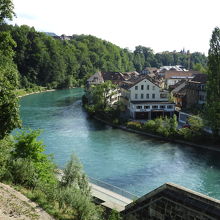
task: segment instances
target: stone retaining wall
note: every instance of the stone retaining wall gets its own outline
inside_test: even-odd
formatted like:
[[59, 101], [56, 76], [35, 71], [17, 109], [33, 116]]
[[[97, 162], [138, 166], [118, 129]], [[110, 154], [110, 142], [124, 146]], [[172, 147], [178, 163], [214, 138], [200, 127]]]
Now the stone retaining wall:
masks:
[[162, 186], [158, 188], [144, 196], [140, 198], [136, 201], [126, 206], [125, 210], [122, 213], [124, 217], [124, 220], [220, 220], [220, 201], [188, 189], [171, 183], [167, 183]]

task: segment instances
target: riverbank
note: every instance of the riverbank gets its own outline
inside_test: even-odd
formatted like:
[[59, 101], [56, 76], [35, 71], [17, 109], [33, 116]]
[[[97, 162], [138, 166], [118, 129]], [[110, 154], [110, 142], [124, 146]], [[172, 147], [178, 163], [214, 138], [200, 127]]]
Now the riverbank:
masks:
[[46, 90], [41, 90], [32, 92], [28, 92], [27, 90], [27, 92], [23, 91], [24, 93], [21, 95], [16, 96], [19, 98], [30, 95], [35, 94], [46, 92], [49, 92], [56, 91], [56, 89], [50, 89]]
[[171, 138], [167, 138], [159, 135], [145, 132], [136, 130], [134, 129], [129, 128], [125, 126], [120, 125], [116, 125], [114, 124], [99, 118], [97, 116], [93, 116], [93, 118], [106, 124], [111, 126], [112, 127], [118, 128], [128, 132], [130, 132], [146, 136], [157, 139], [165, 141], [173, 142], [174, 143], [182, 144], [194, 147], [201, 148], [208, 150], [220, 152], [220, 146], [214, 145], [216, 146], [208, 146], [194, 143], [182, 140], [175, 139]]

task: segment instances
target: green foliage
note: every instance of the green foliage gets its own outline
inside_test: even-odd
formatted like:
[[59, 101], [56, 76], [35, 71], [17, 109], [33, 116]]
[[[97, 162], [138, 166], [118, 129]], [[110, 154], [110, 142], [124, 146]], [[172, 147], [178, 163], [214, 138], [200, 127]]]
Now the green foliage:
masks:
[[1, 0], [0, 3], [0, 24], [4, 22], [4, 18], [5, 20], [6, 18], [12, 20], [13, 16], [15, 15], [13, 11], [14, 7], [14, 6], [11, 0]]
[[77, 157], [75, 155], [71, 155], [71, 159], [70, 160], [67, 164], [65, 169], [64, 170], [63, 176], [61, 181], [61, 185], [66, 188], [69, 187], [73, 186], [74, 188], [78, 188], [83, 194], [89, 196], [90, 194], [90, 187], [89, 187], [87, 178], [83, 172], [82, 171], [82, 166], [79, 161]]
[[4, 139], [0, 140], [0, 181], [1, 181], [5, 178], [10, 175], [9, 171], [8, 170], [8, 165], [11, 159], [11, 152], [13, 149], [13, 141], [11, 136], [6, 136]]
[[19, 111], [18, 100], [16, 96], [14, 91], [18, 86], [18, 72], [15, 65], [14, 64], [12, 59], [13, 57], [13, 52], [12, 48], [15, 43], [12, 39], [9, 33], [5, 32], [0, 32], [0, 114], [0, 139], [1, 139], [8, 134], [15, 128], [20, 126], [21, 125], [19, 117]]
[[55, 175], [55, 165], [47, 155], [43, 154], [44, 149], [44, 145], [39, 141], [37, 139], [40, 134], [40, 130], [34, 131], [31, 130], [27, 132], [23, 131], [13, 139], [10, 137], [6, 137], [2, 140], [0, 140], [0, 181], [8, 181], [19, 186], [19, 189], [34, 201], [35, 201], [50, 214], [56, 217], [56, 219], [74, 219], [89, 220], [87, 219], [96, 220], [101, 219], [102, 213], [102, 209], [94, 204], [92, 200], [90, 189], [87, 178], [82, 170], [82, 166], [76, 156], [72, 155], [64, 170], [64, 174], [60, 183], [58, 181]]
[[[11, 166], [11, 172], [13, 173], [15, 169], [17, 174], [13, 180], [17, 183], [17, 182], [22, 183], [27, 182], [26, 186], [34, 188], [39, 184], [45, 185], [46, 184], [56, 184], [56, 179], [54, 173], [55, 167], [49, 156], [43, 153], [45, 146], [41, 143], [43, 142], [36, 140], [40, 134], [40, 130], [32, 130], [28, 131], [23, 131], [18, 135], [15, 138], [16, 141], [14, 145], [14, 149], [12, 153], [13, 159]], [[30, 167], [30, 169], [25, 172], [26, 167]], [[29, 182], [28, 178], [32, 179]]]
[[130, 52], [122, 49], [110, 43], [89, 35], [74, 36], [71, 41], [63, 41], [36, 31], [32, 28], [25, 25], [19, 26], [7, 26], [18, 46], [15, 49], [15, 61], [21, 76], [22, 87], [27, 87], [31, 83], [52, 88], [68, 88], [84, 84], [85, 80], [97, 70], [106, 71], [126, 71], [133, 70], [133, 64], [130, 58]]
[[165, 137], [171, 137], [176, 135], [177, 131], [178, 124], [176, 115], [172, 116], [174, 117], [167, 118], [169, 117], [161, 118], [157, 118], [154, 120], [150, 120], [145, 123], [143, 127], [144, 129], [144, 130], [159, 134]]
[[209, 126], [212, 128], [213, 134], [216, 138], [219, 134], [220, 126], [220, 30], [217, 26], [212, 33], [212, 37], [210, 41], [210, 46], [208, 60], [208, 73], [207, 94], [207, 99], [206, 112], [205, 116], [207, 120]]
[[188, 122], [190, 126], [189, 128], [182, 128], [178, 130], [179, 135], [183, 137], [184, 139], [193, 141], [192, 140], [196, 141], [197, 139], [201, 139], [202, 136], [204, 132], [203, 131], [204, 124], [202, 119], [197, 117], [190, 117], [188, 120]]
[[142, 46], [137, 46], [134, 53], [126, 49], [123, 49], [109, 42], [102, 40], [90, 35], [74, 35], [71, 40], [67, 41], [65, 40], [55, 39], [25, 25], [20, 26], [0, 25], [0, 33], [6, 30], [11, 33], [13, 40], [16, 42], [17, 46], [13, 48], [15, 55], [14, 60], [19, 70], [21, 82], [21, 88], [28, 88], [33, 86], [33, 84], [50, 88], [69, 88], [82, 85], [85, 83], [86, 79], [97, 71], [110, 72], [118, 71], [123, 72], [136, 70], [141, 71], [146, 67], [159, 67], [163, 65], [182, 65], [186, 67], [193, 68], [193, 65], [201, 64], [205, 68], [207, 61], [205, 55], [199, 53], [171, 52], [166, 52], [155, 55], [151, 48], [147, 48]]
[[38, 179], [37, 171], [34, 164], [31, 160], [22, 158], [17, 158], [19, 159], [13, 159], [15, 160], [11, 161], [11, 179], [14, 184], [19, 184], [28, 187], [32, 187], [32, 188], [36, 187]]
[[201, 64], [202, 68], [199, 70], [204, 70], [207, 64], [207, 59], [205, 55], [198, 52], [192, 53], [187, 52], [183, 51], [177, 52], [176, 51], [170, 52], [165, 51], [167, 52], [157, 53], [155, 55], [151, 48], [147, 48], [142, 46], [137, 46], [135, 49], [133, 56], [133, 61], [136, 71], [140, 71], [147, 67], [156, 67], [158, 68], [162, 66], [175, 65], [181, 65], [189, 69], [193, 69], [194, 66], [195, 68], [195, 64]]
[[[104, 111], [108, 111], [109, 106], [110, 108], [110, 103], [108, 99], [110, 97], [115, 93], [116, 86], [110, 81], [106, 81], [106, 82], [96, 85], [92, 85], [89, 90], [88, 93], [89, 98], [91, 101], [95, 112], [99, 112], [99, 111], [103, 112]], [[92, 110], [91, 108], [90, 112]]]
[[155, 121], [153, 120], [148, 120], [145, 124], [144, 122], [143, 128], [147, 131], [155, 131], [155, 126], [156, 128]]
[[108, 220], [122, 220], [122, 216], [121, 218], [120, 213], [114, 210], [112, 210], [108, 218]]
[[198, 71], [201, 73], [207, 74], [208, 72], [208, 71], [207, 67], [204, 67], [201, 63], [197, 63], [193, 65], [193, 70]]
[[40, 135], [41, 131], [39, 130], [31, 130], [29, 131], [21, 131], [15, 138], [15, 139], [17, 142], [15, 144], [15, 149], [13, 154], [15, 158], [25, 158], [30, 159], [36, 162], [40, 161], [43, 159], [45, 159], [45, 155], [41, 153], [43, 152], [45, 147], [42, 143], [42, 142], [37, 140], [37, 137]]
[[132, 121], [128, 121], [130, 122], [126, 122], [128, 123], [126, 124], [128, 128], [138, 129], [138, 130], [142, 129], [142, 124], [140, 122]]
[[60, 209], [64, 209], [66, 213], [67, 213], [72, 216], [72, 219], [76, 219], [83, 220], [92, 219], [90, 220], [100, 219], [101, 211], [100, 207], [96, 206], [95, 205], [88, 196], [84, 194], [78, 189], [74, 187], [68, 187], [61, 190], [58, 199]]

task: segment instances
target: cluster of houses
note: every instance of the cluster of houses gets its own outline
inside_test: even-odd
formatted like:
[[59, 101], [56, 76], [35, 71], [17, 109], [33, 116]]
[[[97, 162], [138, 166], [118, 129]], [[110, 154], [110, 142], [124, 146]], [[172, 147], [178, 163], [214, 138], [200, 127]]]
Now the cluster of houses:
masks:
[[87, 81], [87, 87], [88, 94], [92, 84], [95, 85], [110, 81], [117, 86], [117, 88], [108, 99], [109, 104], [112, 105], [119, 101], [124, 104], [131, 118], [136, 119], [153, 119], [160, 116], [172, 116], [176, 110], [187, 109], [198, 106], [202, 106], [206, 100], [206, 94], [205, 87], [207, 80], [207, 75], [194, 71], [189, 71], [180, 66], [166, 66], [159, 69], [155, 68], [147, 68], [140, 73], [136, 72], [127, 72], [123, 73], [119, 72], [98, 72], [91, 76]]

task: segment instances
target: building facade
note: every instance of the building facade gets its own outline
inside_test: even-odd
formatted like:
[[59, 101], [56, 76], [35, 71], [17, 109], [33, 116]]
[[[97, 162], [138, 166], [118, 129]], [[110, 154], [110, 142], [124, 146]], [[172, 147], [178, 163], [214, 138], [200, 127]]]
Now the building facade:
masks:
[[139, 79], [138, 79], [132, 84], [127, 87], [123, 93], [126, 97], [127, 103], [127, 107], [129, 111], [131, 118], [136, 119], [153, 119], [157, 117], [163, 116], [172, 116], [174, 113], [175, 108], [175, 104], [173, 102], [169, 102], [169, 95], [168, 91], [164, 90], [161, 89], [158, 84], [155, 83], [150, 77], [146, 76]]

